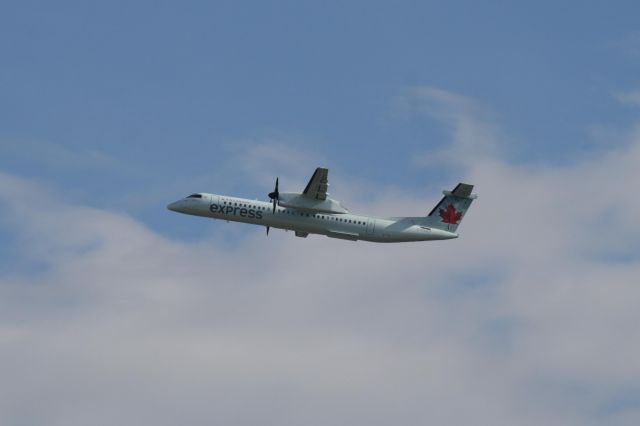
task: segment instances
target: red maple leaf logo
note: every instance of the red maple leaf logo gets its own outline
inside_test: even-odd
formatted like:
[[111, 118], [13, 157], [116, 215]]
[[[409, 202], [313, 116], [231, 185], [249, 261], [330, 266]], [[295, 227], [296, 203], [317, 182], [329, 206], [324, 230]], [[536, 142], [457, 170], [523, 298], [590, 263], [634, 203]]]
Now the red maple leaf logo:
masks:
[[442, 219], [442, 222], [449, 224], [457, 224], [462, 217], [462, 212], [458, 212], [452, 204], [449, 204], [446, 209], [439, 209], [439, 214]]

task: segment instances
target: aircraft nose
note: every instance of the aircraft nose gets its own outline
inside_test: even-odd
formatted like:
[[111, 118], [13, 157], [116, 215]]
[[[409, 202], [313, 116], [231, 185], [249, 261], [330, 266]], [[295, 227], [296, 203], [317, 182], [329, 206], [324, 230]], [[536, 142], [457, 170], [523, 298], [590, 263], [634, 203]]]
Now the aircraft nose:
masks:
[[176, 201], [167, 205], [167, 209], [172, 210], [170, 211], [180, 212], [180, 208], [181, 200], [180, 201]]

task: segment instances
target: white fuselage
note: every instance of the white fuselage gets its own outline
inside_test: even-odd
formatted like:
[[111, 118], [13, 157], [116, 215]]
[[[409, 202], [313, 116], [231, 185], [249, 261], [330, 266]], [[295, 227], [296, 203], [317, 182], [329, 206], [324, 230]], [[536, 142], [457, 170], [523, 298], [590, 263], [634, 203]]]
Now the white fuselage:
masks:
[[439, 240], [457, 238], [455, 233], [420, 225], [420, 217], [378, 218], [348, 213], [321, 213], [277, 206], [274, 214], [272, 202], [268, 202], [204, 193], [199, 193], [200, 198], [185, 198], [168, 205], [170, 210], [186, 214], [259, 225], [276, 228], [295, 231], [297, 236], [305, 237], [309, 234], [319, 234], [334, 238], [350, 240], [362, 240], [374, 242], [401, 242]]

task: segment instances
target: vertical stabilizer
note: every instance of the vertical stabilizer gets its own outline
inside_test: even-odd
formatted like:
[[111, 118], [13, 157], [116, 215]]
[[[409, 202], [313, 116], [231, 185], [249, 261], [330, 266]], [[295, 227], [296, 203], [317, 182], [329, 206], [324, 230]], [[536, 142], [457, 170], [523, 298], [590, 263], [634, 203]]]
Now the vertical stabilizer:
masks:
[[459, 183], [452, 191], [443, 191], [444, 196], [424, 220], [424, 224], [431, 227], [444, 230], [451, 232], [456, 232], [457, 228], [462, 220], [472, 202], [477, 196], [472, 193], [473, 185], [463, 183]]

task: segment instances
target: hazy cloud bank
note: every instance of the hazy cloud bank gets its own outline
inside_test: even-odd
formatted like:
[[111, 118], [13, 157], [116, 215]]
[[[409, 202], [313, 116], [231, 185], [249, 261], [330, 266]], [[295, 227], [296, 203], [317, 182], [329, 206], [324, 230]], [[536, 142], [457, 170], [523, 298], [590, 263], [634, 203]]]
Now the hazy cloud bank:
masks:
[[[640, 177], [640, 135], [602, 157], [566, 167], [529, 168], [512, 166], [485, 145], [499, 144], [499, 126], [488, 122], [461, 96], [431, 89], [414, 92], [436, 106], [428, 115], [451, 124], [451, 143], [441, 154], [459, 167], [465, 179], [476, 184], [480, 197], [461, 227], [459, 240], [422, 244], [388, 245], [343, 242], [322, 237], [296, 238], [291, 233], [275, 232], [267, 239], [259, 228], [231, 247], [218, 237], [191, 245], [168, 239], [127, 216], [115, 212], [62, 203], [36, 183], [6, 174], [0, 176], [1, 224], [16, 234], [15, 252], [38, 269], [10, 271], [0, 278], [0, 423], [9, 425], [216, 424], [318, 425], [475, 424], [631, 425], [640, 422], [640, 341], [637, 333], [640, 265], [638, 246], [640, 203], [631, 190]], [[411, 214], [429, 211], [423, 194], [398, 193], [394, 209]], [[395, 192], [390, 188], [378, 199], [357, 204], [357, 209], [382, 211]], [[470, 142], [476, 126], [487, 130], [481, 140]], [[459, 156], [461, 145], [484, 155]]]

